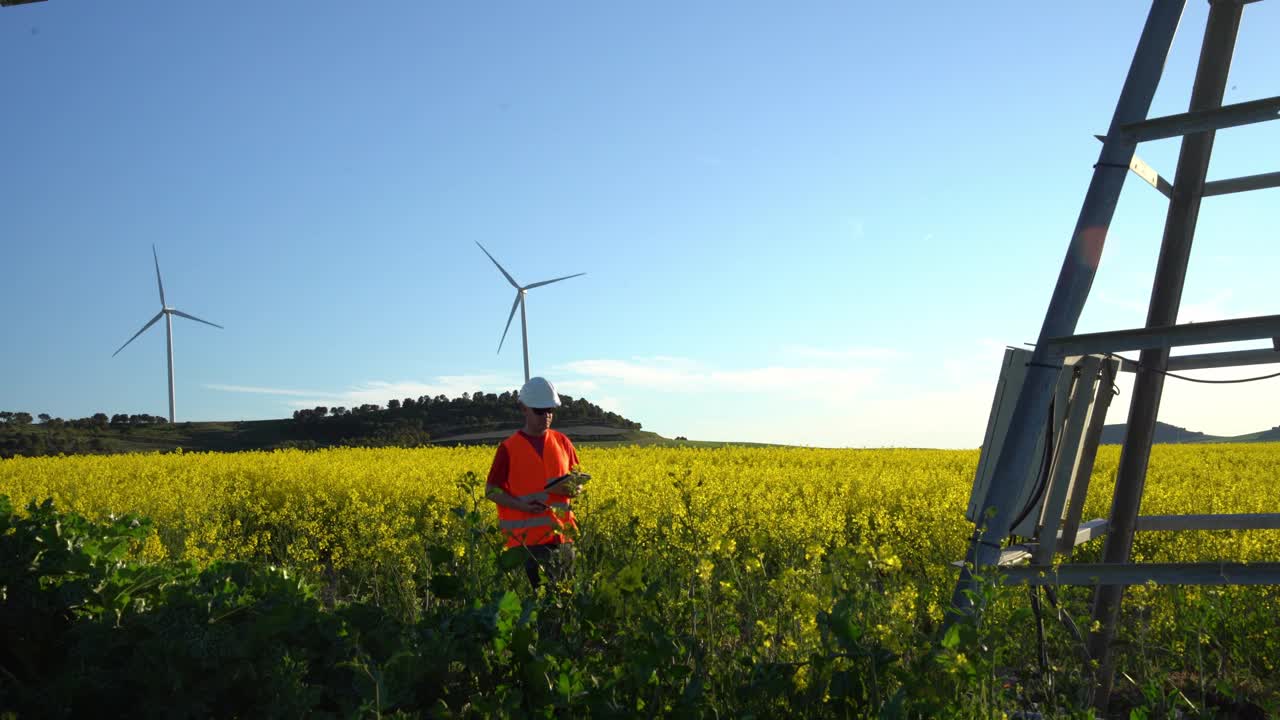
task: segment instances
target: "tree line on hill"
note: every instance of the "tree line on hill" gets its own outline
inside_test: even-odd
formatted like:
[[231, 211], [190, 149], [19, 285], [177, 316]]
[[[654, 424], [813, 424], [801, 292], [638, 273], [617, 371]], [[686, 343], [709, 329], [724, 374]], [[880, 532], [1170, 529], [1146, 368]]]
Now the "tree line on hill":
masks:
[[[350, 408], [321, 406], [295, 411], [290, 434], [293, 444], [301, 446], [345, 445], [382, 445], [415, 446], [452, 435], [517, 427], [523, 422], [516, 391], [499, 393], [463, 393], [455, 399], [442, 395], [390, 400], [386, 405], [364, 404]], [[561, 394], [561, 407], [556, 409], [556, 423], [560, 426], [595, 424], [638, 431], [642, 425], [582, 399]]]
[[[190, 450], [242, 450], [290, 447], [307, 449], [336, 446], [419, 446], [450, 436], [518, 427], [523, 421], [515, 392], [493, 393], [465, 393], [453, 399], [443, 395], [389, 400], [386, 405], [364, 404], [349, 408], [320, 406], [296, 411], [291, 419], [210, 425], [199, 423], [170, 424], [165, 417], [143, 414], [108, 414], [100, 412], [87, 417], [66, 420], [43, 413], [36, 415], [21, 411], [0, 411], [0, 458], [173, 449], [178, 446]], [[562, 406], [556, 410], [556, 426], [597, 425], [638, 431], [642, 425], [582, 399], [561, 394]]]
[[167, 425], [167, 418], [146, 414], [117, 414], [109, 416], [101, 412], [85, 417], [66, 420], [41, 413], [33, 417], [31, 413], [23, 411], [0, 411], [0, 457], [93, 453], [106, 452], [109, 448], [103, 440], [103, 434], [113, 431], [128, 431], [137, 427]]
[[47, 428], [55, 429], [65, 427], [80, 429], [104, 429], [108, 427], [131, 427], [147, 425], [165, 424], [169, 421], [165, 417], [146, 414], [117, 414], [110, 416], [100, 412], [88, 417], [68, 420], [42, 413], [34, 417], [29, 412], [0, 411], [0, 430], [9, 429], [19, 429], [32, 425], [36, 419]]

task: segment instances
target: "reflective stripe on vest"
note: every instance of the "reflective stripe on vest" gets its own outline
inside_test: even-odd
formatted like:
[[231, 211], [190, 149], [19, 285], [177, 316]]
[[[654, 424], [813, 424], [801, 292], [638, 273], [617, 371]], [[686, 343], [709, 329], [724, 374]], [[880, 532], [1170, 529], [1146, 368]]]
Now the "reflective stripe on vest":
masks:
[[537, 527], [546, 527], [556, 525], [555, 519], [551, 517], [541, 516], [524, 519], [500, 520], [499, 525], [501, 529], [508, 530]]
[[545, 492], [545, 485], [547, 480], [563, 475], [569, 471], [569, 459], [564, 436], [553, 430], [547, 430], [543, 437], [543, 452], [541, 458], [528, 439], [518, 432], [503, 442], [509, 460], [508, 493], [521, 500], [539, 502], [547, 506], [547, 510], [536, 513], [526, 513], [498, 505], [499, 525], [508, 537], [507, 546], [532, 545], [569, 541], [558, 530], [567, 524], [576, 527], [568, 496]]
[[549, 493], [542, 491], [524, 495], [516, 496], [518, 499], [526, 501], [536, 501], [545, 505], [549, 508], [565, 511], [571, 510], [570, 505], [563, 496], [554, 496], [561, 499], [558, 501], [552, 501]]

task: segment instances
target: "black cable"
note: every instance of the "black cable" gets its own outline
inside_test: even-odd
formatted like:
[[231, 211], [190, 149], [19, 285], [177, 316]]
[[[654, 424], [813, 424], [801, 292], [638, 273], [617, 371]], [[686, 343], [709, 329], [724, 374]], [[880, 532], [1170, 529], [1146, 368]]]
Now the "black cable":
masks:
[[1031, 605], [1036, 625], [1038, 652], [1038, 658], [1041, 678], [1052, 696], [1052, 677], [1049, 666], [1048, 650], [1046, 645], [1044, 624], [1040, 600], [1040, 586], [1032, 584], [1029, 588], [1031, 599]]
[[1010, 533], [1023, 522], [1032, 510], [1036, 508], [1047, 488], [1052, 461], [1054, 433], [1055, 398], [1050, 402], [1046, 427], [1045, 447], [1041, 470], [1037, 478], [1037, 484], [1028, 502], [1009, 529]]
[[1231, 384], [1252, 382], [1280, 377], [1280, 372], [1267, 375], [1240, 379], [1233, 379], [1215, 380], [1199, 378], [1193, 378], [1177, 374], [1167, 371], [1162, 372], [1167, 376], [1181, 380], [1198, 383], [1213, 384]]
[[1206, 384], [1234, 384], [1252, 382], [1271, 379], [1280, 377], [1280, 372], [1248, 378], [1215, 380], [1189, 377], [1166, 370], [1159, 370], [1119, 355], [1114, 355], [1109, 353], [1107, 357], [1114, 357], [1132, 363], [1135, 367], [1156, 371], [1166, 376], [1185, 381]]
[[1045, 585], [1044, 589], [1046, 597], [1057, 612], [1058, 616], [1076, 641], [1086, 665], [1091, 660], [1088, 645], [1079, 627], [1069, 613], [1059, 602], [1056, 592], [1052, 586]]

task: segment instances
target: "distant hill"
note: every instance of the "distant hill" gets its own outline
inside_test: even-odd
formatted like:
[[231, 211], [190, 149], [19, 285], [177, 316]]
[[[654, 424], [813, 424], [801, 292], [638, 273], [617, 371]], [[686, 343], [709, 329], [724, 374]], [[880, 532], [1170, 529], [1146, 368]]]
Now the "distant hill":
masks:
[[[229, 422], [184, 422], [170, 425], [164, 418], [149, 415], [99, 414], [86, 418], [67, 420], [40, 415], [38, 422], [27, 412], [0, 412], [0, 457], [162, 451], [233, 451], [346, 446], [422, 446], [436, 444], [495, 444], [523, 423], [513, 391], [499, 395], [483, 393], [391, 400], [384, 406], [369, 404], [349, 409], [321, 407], [299, 410], [289, 419]], [[562, 395], [554, 426], [578, 442], [655, 444], [670, 442], [653, 433], [642, 432], [640, 424], [585, 400]]]
[[[1257, 442], [1269, 442], [1280, 441], [1280, 425], [1267, 430], [1238, 436], [1216, 436], [1157, 421], [1154, 440], [1158, 444]], [[1101, 437], [1101, 444], [1123, 444], [1126, 424], [1105, 425]]]

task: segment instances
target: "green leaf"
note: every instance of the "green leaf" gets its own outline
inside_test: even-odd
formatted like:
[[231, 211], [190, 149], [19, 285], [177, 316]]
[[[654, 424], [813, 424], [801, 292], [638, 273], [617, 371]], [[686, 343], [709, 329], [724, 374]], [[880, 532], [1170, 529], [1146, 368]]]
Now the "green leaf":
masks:
[[438, 546], [430, 546], [427, 551], [428, 558], [432, 563], [437, 565], [449, 563], [453, 560], [453, 553], [450, 549]]
[[961, 630], [959, 624], [953, 624], [947, 630], [941, 642], [942, 647], [946, 649], [953, 650], [959, 646], [961, 638]]
[[429, 585], [431, 592], [439, 598], [448, 599], [457, 597], [461, 592], [463, 585], [461, 580], [457, 576], [446, 574], [435, 574], [430, 580]]
[[523, 548], [513, 548], [505, 551], [498, 556], [498, 566], [504, 570], [513, 570], [524, 566], [528, 552]]
[[569, 677], [567, 673], [561, 672], [558, 677], [557, 686], [557, 690], [560, 695], [567, 697], [571, 695], [572, 690]]
[[518, 595], [515, 591], [507, 590], [500, 599], [498, 604], [498, 608], [500, 612], [512, 614], [517, 614], [521, 611], [522, 604]]

